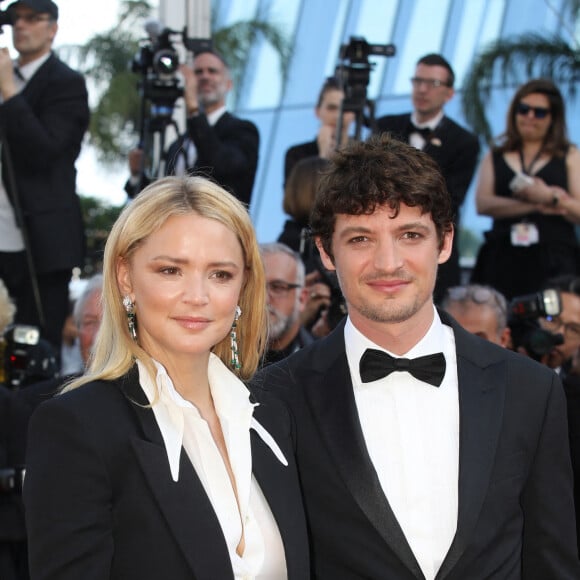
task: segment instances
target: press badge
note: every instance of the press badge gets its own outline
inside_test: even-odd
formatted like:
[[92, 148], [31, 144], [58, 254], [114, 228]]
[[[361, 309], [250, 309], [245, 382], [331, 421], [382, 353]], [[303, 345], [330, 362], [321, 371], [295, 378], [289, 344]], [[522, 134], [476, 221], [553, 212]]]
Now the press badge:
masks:
[[526, 247], [539, 243], [539, 231], [535, 223], [523, 222], [511, 225], [511, 246]]

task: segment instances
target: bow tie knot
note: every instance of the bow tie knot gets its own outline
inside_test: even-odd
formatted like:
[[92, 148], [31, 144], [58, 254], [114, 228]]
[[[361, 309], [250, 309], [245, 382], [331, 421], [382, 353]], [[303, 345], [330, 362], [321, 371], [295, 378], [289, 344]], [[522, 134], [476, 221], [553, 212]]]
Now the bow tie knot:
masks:
[[413, 359], [393, 357], [386, 353], [375, 349], [367, 349], [361, 358], [359, 367], [360, 371], [361, 379], [363, 383], [371, 382], [387, 376], [393, 372], [408, 372], [417, 379], [437, 387], [439, 387], [443, 379], [446, 368], [446, 361], [442, 352]]

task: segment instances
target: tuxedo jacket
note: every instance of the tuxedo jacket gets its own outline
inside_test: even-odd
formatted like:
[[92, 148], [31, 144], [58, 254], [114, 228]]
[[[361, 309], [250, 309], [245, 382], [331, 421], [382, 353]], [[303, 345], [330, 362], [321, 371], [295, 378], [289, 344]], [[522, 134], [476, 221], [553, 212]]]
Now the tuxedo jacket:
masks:
[[[457, 351], [460, 429], [457, 532], [436, 578], [440, 580], [570, 580], [580, 578], [580, 564], [577, 557], [571, 470], [564, 393], [558, 378], [550, 369], [464, 331], [453, 321], [441, 313], [442, 321], [453, 328]], [[326, 580], [336, 579], [417, 580], [425, 578], [381, 486], [367, 450], [356, 407], [344, 343], [344, 322], [333, 333], [277, 364], [266, 368], [254, 379], [254, 387], [275, 392], [289, 403], [295, 422], [297, 460], [310, 534], [313, 577]]]
[[[161, 432], [138, 380], [136, 368], [117, 381], [91, 383], [42, 403], [31, 417], [27, 458], [27, 472], [23, 493], [29, 542], [29, 560], [32, 580], [158, 580], [164, 578], [175, 580], [225, 580], [234, 576], [220, 524], [192, 464], [182, 448], [178, 482], [173, 481]], [[255, 411], [255, 417], [275, 439], [289, 463], [286, 468], [256, 433], [251, 430], [253, 472], [277, 522], [284, 545], [289, 580], [305, 580], [309, 577], [308, 546], [298, 481], [291, 448], [289, 414], [279, 402], [264, 397]]]
[[[14, 206], [16, 193], [22, 208], [37, 272], [42, 273], [66, 270], [83, 264], [84, 250], [84, 230], [79, 198], [76, 194], [76, 173], [75, 164], [89, 120], [88, 95], [83, 77], [71, 69], [52, 54], [41, 66], [27, 83], [21, 92], [0, 105], [0, 137], [2, 141], [2, 180]], [[13, 167], [14, 181], [9, 174], [9, 164]]]
[[[187, 119], [187, 131], [170, 145], [165, 155], [165, 175], [173, 175], [179, 158], [187, 154], [187, 141], [192, 140], [197, 150], [197, 159], [193, 167], [185, 166], [188, 172], [203, 175], [210, 178], [232, 193], [241, 201], [249, 206], [258, 163], [259, 143], [259, 134], [255, 125], [250, 121], [241, 119], [227, 112], [222, 115], [214, 126], [209, 125], [206, 115], [202, 114]], [[125, 189], [130, 197], [134, 197], [144, 187], [151, 182], [144, 176], [138, 187], [134, 187], [128, 182]]]

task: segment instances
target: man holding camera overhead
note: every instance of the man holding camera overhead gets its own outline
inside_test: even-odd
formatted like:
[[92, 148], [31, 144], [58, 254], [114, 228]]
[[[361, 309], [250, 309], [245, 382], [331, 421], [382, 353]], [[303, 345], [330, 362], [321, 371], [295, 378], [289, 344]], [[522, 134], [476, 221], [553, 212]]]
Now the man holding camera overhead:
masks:
[[[187, 119], [187, 131], [172, 143], [165, 154], [165, 174], [170, 175], [180, 175], [193, 172], [202, 173], [232, 192], [239, 200], [249, 206], [258, 162], [259, 135], [256, 126], [249, 121], [238, 118], [226, 111], [226, 98], [233, 85], [228, 66], [220, 54], [213, 50], [198, 52], [194, 60], [193, 69], [187, 65], [181, 65], [180, 69], [185, 81], [184, 96]], [[129, 165], [131, 176], [124, 189], [132, 199], [152, 180], [143, 171], [143, 149], [134, 149], [129, 154]]]
[[75, 164], [89, 120], [88, 95], [83, 77], [59, 60], [50, 50], [57, 31], [58, 6], [50, 0], [20, 0], [10, 4], [4, 14], [12, 25], [13, 44], [19, 56], [13, 63], [7, 48], [0, 49], [0, 123], [2, 158], [2, 182], [0, 186], [0, 274], [17, 306], [16, 322], [42, 327], [44, 337], [60, 350], [62, 329], [68, 308], [68, 287], [73, 267], [83, 265], [84, 230], [79, 199], [76, 194], [76, 175]]

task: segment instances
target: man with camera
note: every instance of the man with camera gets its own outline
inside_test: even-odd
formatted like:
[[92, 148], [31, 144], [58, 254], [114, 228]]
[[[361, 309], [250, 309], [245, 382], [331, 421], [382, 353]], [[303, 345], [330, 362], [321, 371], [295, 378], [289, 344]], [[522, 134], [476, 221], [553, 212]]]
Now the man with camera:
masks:
[[[479, 143], [476, 136], [459, 125], [444, 113], [444, 107], [454, 96], [455, 73], [448, 61], [439, 54], [429, 54], [420, 58], [416, 65], [414, 76], [411, 80], [413, 109], [411, 113], [384, 116], [376, 120], [376, 132], [390, 132], [397, 138], [424, 151], [438, 163], [451, 196], [455, 230], [458, 231], [459, 213], [477, 164], [479, 153]], [[434, 294], [435, 302], [439, 303], [446, 288], [460, 284], [459, 247], [459, 236], [455, 235], [451, 257], [447, 262], [440, 267]]]
[[2, 171], [0, 189], [0, 274], [17, 306], [16, 323], [41, 326], [43, 336], [60, 351], [63, 324], [68, 312], [68, 287], [73, 267], [82, 265], [84, 256], [84, 229], [80, 205], [75, 186], [76, 173], [75, 164], [89, 120], [88, 95], [83, 77], [59, 60], [50, 50], [58, 28], [58, 6], [50, 0], [19, 0], [9, 5], [3, 16], [12, 24], [13, 45], [19, 56], [13, 63], [7, 48], [0, 49], [0, 123], [2, 159]]
[[[203, 173], [230, 191], [241, 201], [249, 206], [258, 162], [259, 136], [256, 126], [249, 121], [238, 118], [226, 111], [226, 98], [232, 86], [228, 65], [217, 51], [207, 50], [196, 54], [193, 66], [181, 65], [180, 69], [185, 81], [184, 96], [187, 119], [187, 131], [172, 143], [165, 154], [165, 175], [180, 175], [193, 172]], [[131, 176], [124, 188], [132, 199], [151, 181], [151, 177], [144, 173], [144, 152], [140, 149], [134, 149], [129, 154], [129, 165]]]

